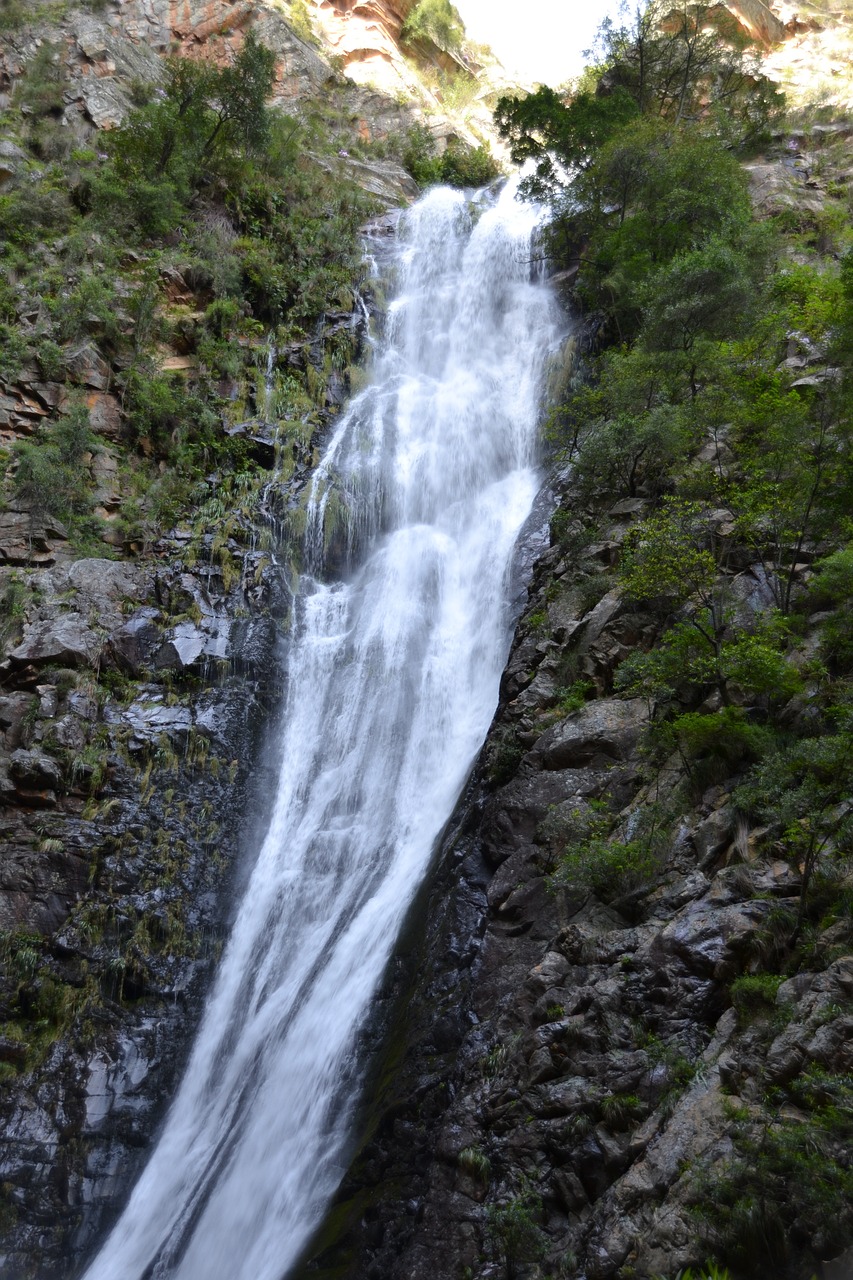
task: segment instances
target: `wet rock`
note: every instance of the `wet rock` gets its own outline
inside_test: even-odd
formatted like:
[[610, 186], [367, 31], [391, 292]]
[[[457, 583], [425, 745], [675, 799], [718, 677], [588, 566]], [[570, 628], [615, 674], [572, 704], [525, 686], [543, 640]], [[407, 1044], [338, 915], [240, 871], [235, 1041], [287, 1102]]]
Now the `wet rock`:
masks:
[[692, 904], [658, 935], [653, 950], [662, 955], [669, 953], [679, 956], [692, 973], [724, 980], [727, 976], [734, 977], [739, 967], [739, 960], [752, 935], [771, 909], [771, 904], [760, 900], [720, 908], [699, 903]]
[[5, 749], [10, 751], [21, 744], [25, 719], [36, 703], [33, 694], [22, 692], [13, 692], [0, 697], [0, 735], [2, 735], [2, 744]]
[[162, 631], [158, 623], [162, 616], [159, 608], [147, 606], [136, 611], [132, 617], [116, 632], [110, 638], [110, 650], [119, 667], [132, 676], [140, 676], [147, 668], [153, 668], [156, 655], [162, 644]]
[[170, 631], [154, 657], [154, 664], [158, 669], [175, 670], [191, 669], [205, 663], [225, 659], [228, 653], [231, 622], [225, 618], [210, 618], [199, 624], [188, 622], [181, 623]]
[[228, 652], [237, 669], [256, 677], [269, 672], [273, 663], [278, 639], [278, 634], [274, 619], [270, 617], [260, 617], [237, 621], [229, 638]]
[[54, 664], [69, 667], [93, 665], [102, 650], [102, 639], [88, 624], [80, 614], [68, 613], [52, 619], [36, 622], [25, 627], [22, 642], [8, 655], [14, 666]]
[[724, 806], [710, 814], [695, 826], [690, 835], [697, 857], [699, 867], [704, 870], [711, 866], [732, 841], [734, 824], [734, 816], [730, 807]]
[[124, 724], [132, 730], [131, 746], [137, 748], [147, 744], [154, 744], [163, 733], [183, 746], [193, 725], [193, 715], [189, 708], [182, 706], [167, 706], [162, 701], [162, 694], [148, 699], [144, 698], [133, 702], [129, 707], [119, 710], [110, 710], [106, 718], [110, 721]]

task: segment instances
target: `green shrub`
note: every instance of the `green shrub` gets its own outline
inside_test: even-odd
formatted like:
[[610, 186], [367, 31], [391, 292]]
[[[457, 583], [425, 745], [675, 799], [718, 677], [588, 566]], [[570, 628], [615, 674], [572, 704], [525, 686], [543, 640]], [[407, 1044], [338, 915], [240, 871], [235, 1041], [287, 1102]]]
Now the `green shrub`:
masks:
[[23, 24], [26, 18], [31, 16], [31, 10], [28, 4], [21, 0], [0, 0], [0, 31], [10, 31], [15, 30]]
[[491, 1204], [487, 1210], [487, 1233], [493, 1249], [503, 1260], [508, 1280], [515, 1280], [520, 1264], [534, 1261], [543, 1256], [546, 1249], [546, 1240], [535, 1219], [541, 1212], [541, 1203], [537, 1196], [527, 1193], [502, 1204]]
[[820, 606], [833, 608], [833, 615], [824, 622], [821, 631], [820, 654], [835, 674], [846, 674], [853, 670], [853, 546], [848, 546], [836, 552], [820, 563], [810, 589], [811, 598]]
[[580, 710], [594, 692], [594, 687], [589, 680], [581, 679], [571, 685], [557, 688], [555, 692], [556, 706], [561, 715], [570, 715]]
[[220, 297], [206, 308], [204, 319], [205, 328], [214, 336], [221, 339], [238, 329], [243, 318], [243, 314], [239, 304], [233, 299]]
[[555, 883], [570, 888], [579, 888], [593, 892], [604, 901], [612, 901], [638, 888], [650, 884], [660, 869], [660, 858], [647, 840], [630, 840], [625, 842], [600, 838], [594, 838], [568, 850], [563, 857], [553, 879]]
[[850, 1078], [834, 1077], [831, 1087], [810, 1089], [807, 1077], [794, 1091], [796, 1107], [807, 1110], [805, 1119], [770, 1119], [761, 1127], [738, 1125], [733, 1134], [735, 1157], [700, 1187], [697, 1208], [708, 1225], [713, 1249], [741, 1275], [789, 1274], [811, 1275], [820, 1258], [837, 1256], [853, 1239], [853, 1172], [848, 1165], [852, 1092]]
[[440, 180], [450, 186], [461, 188], [473, 187], [478, 188], [486, 185], [498, 176], [498, 166], [485, 144], [473, 149], [457, 139], [451, 139], [440, 160]]
[[402, 164], [421, 187], [442, 184], [458, 187], [481, 187], [492, 181], [498, 175], [498, 168], [488, 149], [484, 146], [473, 148], [458, 139], [451, 139], [442, 155], [438, 154], [436, 141], [428, 126], [416, 122], [407, 132], [402, 155]]
[[27, 344], [17, 328], [11, 325], [0, 323], [0, 379], [12, 383], [17, 377], [27, 353]]
[[427, 39], [444, 51], [453, 52], [460, 48], [464, 35], [464, 25], [458, 12], [450, 0], [418, 0], [404, 22], [401, 32], [401, 38], [406, 41]]
[[784, 980], [781, 975], [768, 974], [742, 975], [731, 984], [730, 991], [733, 1006], [736, 1010], [742, 1023], [748, 1022], [758, 1017], [765, 1016], [775, 1008], [778, 989]]
[[635, 1126], [647, 1114], [648, 1108], [638, 1096], [633, 1094], [613, 1094], [602, 1099], [601, 1106], [602, 1121], [612, 1130], [617, 1131], [624, 1130]]
[[460, 1169], [478, 1182], [488, 1185], [491, 1174], [491, 1164], [486, 1154], [478, 1147], [466, 1147], [460, 1151], [458, 1159]]
[[505, 784], [514, 777], [525, 754], [524, 748], [518, 740], [514, 731], [510, 729], [502, 729], [498, 735], [491, 753], [488, 768], [488, 776], [491, 783], [497, 786]]
[[19, 442], [15, 448], [17, 464], [13, 480], [16, 496], [28, 506], [34, 518], [41, 518], [48, 514], [65, 519], [84, 516], [90, 511], [92, 503], [92, 486], [86, 457], [100, 447], [97, 438], [90, 432], [87, 409], [79, 403], [68, 414], [41, 428], [33, 439]]

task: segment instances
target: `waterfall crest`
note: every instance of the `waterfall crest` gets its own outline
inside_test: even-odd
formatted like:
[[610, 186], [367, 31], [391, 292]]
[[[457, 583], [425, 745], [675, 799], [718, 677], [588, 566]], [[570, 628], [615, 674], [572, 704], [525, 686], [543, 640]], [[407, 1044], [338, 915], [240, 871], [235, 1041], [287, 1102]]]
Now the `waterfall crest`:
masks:
[[[529, 250], [537, 216], [507, 189], [477, 219], [461, 193], [435, 189], [401, 218], [397, 258], [398, 283], [370, 385], [344, 412], [312, 483], [306, 537], [307, 574], [297, 604], [282, 725], [281, 767], [274, 809], [182, 1084], [154, 1152], [118, 1224], [86, 1274], [86, 1280], [281, 1280], [305, 1247], [341, 1177], [341, 1157], [359, 1085], [354, 1046], [406, 913], [488, 727], [508, 646], [507, 578], [514, 545], [537, 491], [536, 435], [546, 358], [562, 335], [560, 313], [546, 285], [532, 279]], [[354, 567], [344, 582], [323, 580], [330, 538]]]

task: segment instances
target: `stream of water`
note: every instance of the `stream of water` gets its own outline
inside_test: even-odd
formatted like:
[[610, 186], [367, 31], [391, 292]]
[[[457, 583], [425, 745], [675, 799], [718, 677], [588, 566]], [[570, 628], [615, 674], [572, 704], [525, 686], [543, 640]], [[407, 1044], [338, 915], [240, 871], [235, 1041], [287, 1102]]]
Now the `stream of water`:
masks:
[[[395, 294], [376, 353], [371, 382], [343, 414], [312, 483], [306, 535], [306, 572], [297, 603], [282, 724], [281, 767], [274, 809], [186, 1073], [154, 1152], [118, 1224], [86, 1274], [86, 1280], [283, 1280], [316, 1228], [342, 1176], [342, 1158], [359, 1084], [355, 1046], [403, 921], [491, 721], [509, 641], [507, 586], [513, 547], [537, 491], [536, 442], [545, 367], [564, 330], [558, 306], [529, 261], [536, 215], [507, 189], [473, 207], [460, 193], [436, 189], [402, 216], [395, 248]], [[354, 567], [334, 582], [324, 563], [330, 544]]]

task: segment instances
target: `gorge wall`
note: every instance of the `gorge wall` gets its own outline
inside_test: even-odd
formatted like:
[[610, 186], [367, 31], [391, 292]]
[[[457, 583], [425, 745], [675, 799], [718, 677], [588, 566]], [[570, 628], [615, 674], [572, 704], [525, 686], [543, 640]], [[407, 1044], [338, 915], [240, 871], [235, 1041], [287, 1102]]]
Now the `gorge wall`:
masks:
[[[276, 753], [265, 732], [282, 694], [278, 684], [304, 492], [324, 438], [358, 372], [371, 300], [355, 296], [355, 257], [285, 326], [269, 318], [257, 279], [280, 269], [245, 246], [249, 224], [216, 194], [197, 238], [123, 245], [108, 258], [102, 230], [79, 235], [89, 179], [77, 180], [72, 214], [60, 207], [56, 171], [94, 164], [100, 142], [162, 78], [168, 50], [230, 66], [252, 30], [276, 55], [273, 102], [302, 122], [305, 158], [319, 184], [306, 199], [338, 216], [332, 197], [351, 192], [346, 237], [373, 214], [418, 193], [392, 142], [438, 100], [412, 80], [396, 44], [409, 0], [312, 4], [326, 46], [315, 45], [298, 4], [117, 0], [79, 9], [44, 6], [0, 41], [2, 197], [26, 192], [34, 236], [3, 210], [14, 244], [2, 297], [4, 336], [0, 416], [4, 493], [0, 519], [0, 835], [2, 1183], [0, 1271], [9, 1280], [70, 1278], [122, 1203], [175, 1086], [229, 922], [228, 904], [265, 811]], [[814, 933], [812, 960], [748, 1005], [735, 1005], [731, 988], [773, 944], [774, 920], [799, 900], [802, 875], [735, 812], [727, 776], [682, 803], [655, 886], [610, 895], [550, 885], [576, 811], [604, 803], [627, 825], [638, 806], [674, 797], [685, 778], [678, 760], [650, 786], [643, 751], [648, 705], [613, 694], [617, 661], [659, 639], [661, 619], [627, 600], [614, 574], [627, 533], [651, 509], [648, 495], [604, 503], [594, 529], [575, 521], [576, 492], [561, 480], [553, 537], [528, 544], [535, 567], [492, 731], [421, 906], [388, 977], [375, 1024], [376, 1085], [366, 1100], [358, 1152], [303, 1274], [363, 1277], [671, 1276], [707, 1257], [695, 1211], [708, 1173], [731, 1157], [744, 1125], [765, 1123], [765, 1095], [810, 1073], [849, 1078], [853, 979], [848, 920], [827, 918]], [[817, 218], [845, 182], [848, 127], [838, 117], [750, 162], [758, 207], [771, 216]], [[80, 464], [96, 531], [16, 487], [19, 448], [83, 406], [89, 432]], [[153, 394], [178, 385], [211, 406], [218, 426], [192, 458], [170, 452], [181, 414], [201, 412], [183, 394], [159, 417], [128, 390], [142, 351]], [[847, 1280], [853, 1268], [829, 1224], [805, 1224], [791, 1276], [820, 1261], [826, 1280]], [[767, 580], [746, 547], [735, 548], [728, 577], [746, 620], [767, 606]], [[238, 253], [254, 283], [228, 319], [209, 309], [227, 297], [204, 254], [210, 242], [217, 262]], [[769, 43], [780, 28], [762, 4], [726, 6]], [[158, 499], [157, 483], [185, 466], [194, 478], [177, 502]], [[820, 354], [791, 339], [804, 376], [822, 377]], [[825, 619], [806, 611], [804, 647], [818, 649]], [[441, 144], [464, 127], [438, 114], [429, 124]], [[106, 301], [88, 281], [113, 274], [118, 282]], [[797, 1100], [778, 1094], [778, 1107], [797, 1118]], [[577, 706], [565, 690], [589, 682]], [[726, 465], [709, 439], [705, 461]], [[794, 697], [786, 715], [809, 715]]]

